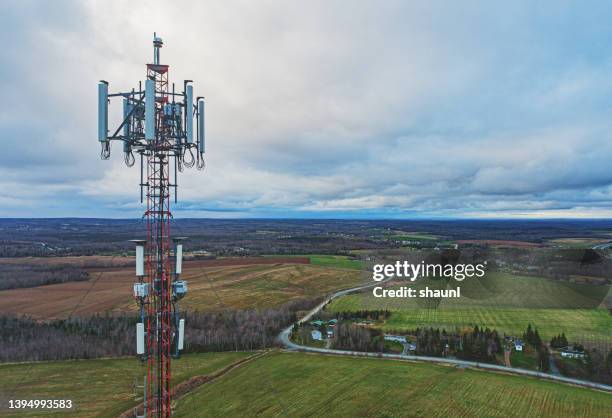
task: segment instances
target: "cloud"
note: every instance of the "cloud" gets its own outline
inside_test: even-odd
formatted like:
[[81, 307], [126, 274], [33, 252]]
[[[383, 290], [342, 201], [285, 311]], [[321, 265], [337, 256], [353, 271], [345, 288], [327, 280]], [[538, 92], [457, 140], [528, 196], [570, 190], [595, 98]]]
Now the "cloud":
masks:
[[40, 1], [2, 3], [0, 32], [11, 44], [0, 52], [0, 87], [6, 104], [0, 110], [0, 132], [3, 148], [0, 158], [0, 216], [140, 216], [138, 168], [124, 168], [119, 144], [114, 146], [111, 161], [99, 161], [96, 134], [96, 82], [109, 79], [111, 91], [130, 89], [145, 77], [144, 64], [150, 60], [152, 31], [163, 37], [162, 62], [170, 63], [170, 77], [178, 83], [193, 78], [197, 93], [207, 97], [207, 171], [190, 170], [181, 175], [177, 216], [515, 216], [600, 215], [609, 213], [612, 181], [608, 162], [612, 153], [609, 122], [612, 58], [608, 3], [515, 3], [509, 4], [388, 1], [383, 3], [334, 1], [294, 2], [269, 1], [189, 2], [46, 2]]

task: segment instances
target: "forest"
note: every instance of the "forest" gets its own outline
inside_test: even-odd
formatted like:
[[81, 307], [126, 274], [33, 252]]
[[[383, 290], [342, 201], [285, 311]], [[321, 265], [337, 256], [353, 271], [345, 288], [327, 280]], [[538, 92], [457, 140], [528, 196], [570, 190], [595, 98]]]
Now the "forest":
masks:
[[[106, 314], [87, 317], [48, 321], [36, 321], [30, 318], [7, 315], [0, 317], [0, 362], [82, 359], [135, 355], [135, 325], [139, 320], [138, 316], [115, 316]], [[254, 350], [274, 346], [276, 337], [282, 328], [293, 322], [297, 311], [313, 308], [320, 299], [303, 299], [289, 302], [276, 309], [223, 311], [214, 313], [190, 312], [182, 314], [186, 321], [185, 353], [215, 351]]]
[[89, 280], [90, 274], [81, 267], [69, 264], [35, 264], [25, 261], [21, 263], [0, 263], [0, 290], [33, 287], [44, 285], [62, 283], [74, 281], [84, 281]]

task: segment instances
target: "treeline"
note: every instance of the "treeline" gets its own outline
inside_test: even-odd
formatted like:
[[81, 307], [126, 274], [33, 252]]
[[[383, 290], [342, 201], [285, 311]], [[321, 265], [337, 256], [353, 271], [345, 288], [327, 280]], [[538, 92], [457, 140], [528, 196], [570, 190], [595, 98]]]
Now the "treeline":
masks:
[[486, 328], [482, 329], [477, 326], [470, 329], [457, 329], [453, 332], [448, 332], [444, 329], [440, 330], [431, 328], [418, 328], [414, 331], [417, 346], [416, 353], [420, 355], [435, 356], [445, 356], [450, 354], [454, 354], [459, 358], [465, 360], [488, 362], [496, 362], [496, 354], [501, 354], [503, 348], [500, 337], [497, 331]]
[[[612, 385], [612, 349], [607, 351], [602, 350], [595, 348], [584, 349], [584, 358], [576, 359], [557, 357], [557, 366], [562, 375], [574, 378], [591, 380], [597, 382]], [[574, 349], [580, 350], [585, 347], [574, 346]]]
[[550, 344], [551, 347], [559, 349], [559, 348], [563, 348], [568, 347], [569, 343], [564, 333], [562, 333], [552, 338]]
[[[0, 316], [0, 362], [78, 359], [135, 355], [135, 325], [140, 319], [136, 316], [112, 316], [107, 314], [87, 317], [41, 322], [26, 317], [8, 316]], [[186, 320], [185, 353], [211, 351], [250, 350], [275, 346], [275, 338], [282, 328], [293, 322], [297, 311], [309, 309], [319, 303], [319, 299], [292, 301], [276, 309], [227, 311], [214, 313], [200, 312], [192, 312], [184, 314]]]
[[289, 302], [276, 309], [223, 311], [216, 313], [206, 313], [194, 312], [186, 314], [186, 352], [216, 351], [251, 350], [275, 346], [276, 338], [282, 329], [297, 320], [296, 312], [312, 309], [322, 299], [302, 299]]
[[17, 264], [9, 263], [7, 264], [0, 264], [0, 290], [31, 287], [75, 281], [85, 281], [90, 278], [89, 274], [82, 268], [78, 266], [66, 264], [58, 264], [54, 265], [46, 264]]
[[335, 337], [332, 341], [332, 348], [342, 350], [370, 352], [384, 352], [384, 339], [383, 335], [380, 331], [347, 323], [340, 323], [336, 326]]
[[532, 327], [529, 323], [527, 328], [523, 335], [523, 339], [533, 347], [537, 352], [537, 357], [538, 369], [543, 372], [548, 372], [550, 369], [550, 354], [548, 348], [544, 345], [537, 329]]
[[137, 317], [92, 316], [87, 318], [76, 318], [46, 322], [39, 322], [30, 318], [5, 315], [0, 317], [0, 362], [83, 359], [111, 356], [123, 356], [135, 353], [135, 325], [137, 321]]
[[[431, 328], [418, 328], [408, 333], [411, 340], [416, 343], [416, 354], [421, 355], [441, 357], [455, 355], [460, 359], [496, 363], [496, 354], [502, 354], [503, 346], [498, 331], [486, 328], [481, 330], [478, 326], [468, 329], [457, 329], [452, 332]], [[384, 335], [379, 330], [348, 323], [339, 323], [336, 328], [336, 334], [332, 342], [332, 348], [355, 351], [376, 352], [385, 352]]]
[[343, 311], [335, 313], [334, 317], [339, 320], [357, 320], [361, 319], [368, 320], [386, 320], [391, 316], [391, 312], [387, 310], [359, 310], [355, 311]]

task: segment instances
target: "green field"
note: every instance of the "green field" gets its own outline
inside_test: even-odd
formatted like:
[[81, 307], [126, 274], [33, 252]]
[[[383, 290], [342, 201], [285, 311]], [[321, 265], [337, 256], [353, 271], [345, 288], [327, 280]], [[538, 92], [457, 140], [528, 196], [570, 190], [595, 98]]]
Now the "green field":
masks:
[[352, 259], [347, 256], [329, 255], [311, 255], [309, 256], [311, 264], [320, 266], [340, 268], [362, 270], [364, 269], [364, 265], [363, 261], [357, 260]]
[[[286, 257], [301, 257], [308, 258], [311, 265], [336, 268], [358, 270], [364, 270], [365, 266], [363, 261], [354, 259], [348, 256], [342, 255], [309, 254], [303, 254], [301, 255], [290, 255]], [[273, 255], [276, 259], [283, 256]]]
[[[612, 318], [605, 309], [580, 310], [576, 309], [539, 309], [515, 308], [473, 307], [475, 308], [458, 309], [454, 308], [448, 309], [441, 308], [437, 309], [407, 309], [393, 313], [382, 329], [388, 331], [405, 331], [425, 326], [450, 330], [458, 326], [472, 326], [487, 327], [516, 336], [521, 336], [530, 323], [539, 330], [541, 336], [546, 340], [563, 331], [571, 341], [610, 341], [612, 330]], [[333, 309], [346, 310], [339, 305]]]
[[[175, 402], [177, 417], [226, 416], [399, 416], [486, 416], [490, 417], [565, 416], [603, 417], [612, 407], [612, 395], [592, 390], [529, 378], [429, 364], [376, 359], [352, 358], [292, 353], [271, 353], [243, 365], [214, 381], [203, 385]], [[114, 417], [136, 405], [140, 400], [134, 395], [133, 380], [142, 377], [143, 370], [135, 358], [47, 362], [0, 365], [0, 393], [11, 399], [72, 399], [77, 408], [73, 411], [0, 413], [4, 416], [79, 416]], [[254, 353], [229, 352], [189, 355], [173, 362], [173, 382], [178, 383], [192, 376], [209, 374]], [[138, 387], [137, 396], [142, 395]]]
[[426, 285], [432, 288], [461, 287], [461, 298], [456, 299], [376, 298], [369, 292], [345, 296], [332, 302], [327, 308], [333, 312], [352, 311], [367, 309], [388, 309], [394, 312], [384, 326], [384, 330], [405, 330], [428, 326], [451, 329], [457, 326], [475, 325], [492, 328], [514, 335], [521, 335], [529, 323], [537, 327], [543, 338], [548, 339], [562, 331], [572, 340], [595, 341], [609, 341], [612, 337], [612, 316], [599, 305], [610, 290], [610, 286], [596, 285], [581, 285], [535, 277], [513, 276], [503, 273], [487, 273], [486, 279], [477, 280], [469, 279], [459, 282], [436, 279], [422, 280], [411, 286], [420, 288]]
[[444, 366], [387, 360], [284, 353], [265, 356], [233, 371], [218, 381], [203, 386], [177, 401], [176, 417], [309, 416], [335, 416], [339, 417], [362, 416], [388, 417], [395, 416], [436, 417], [608, 417], [612, 406], [612, 395], [587, 389], [569, 386], [525, 377], [499, 374]]
[[[107, 359], [9, 364], [0, 364], [0, 392], [3, 403], [7, 399], [71, 399], [76, 408], [72, 411], [46, 411], [26, 412], [7, 414], [7, 410], [0, 412], [0, 416], [92, 416], [115, 417], [142, 401], [142, 389], [136, 389], [140, 399], [136, 402], [133, 386], [134, 378], [140, 386], [145, 370], [135, 358]], [[172, 382], [178, 383], [192, 376], [208, 374], [254, 353], [240, 352], [229, 352], [186, 355], [172, 362]]]
[[416, 241], [434, 241], [439, 239], [439, 237], [438, 236], [423, 234], [401, 234], [401, 233], [397, 235], [392, 235], [392, 238], [397, 240]]

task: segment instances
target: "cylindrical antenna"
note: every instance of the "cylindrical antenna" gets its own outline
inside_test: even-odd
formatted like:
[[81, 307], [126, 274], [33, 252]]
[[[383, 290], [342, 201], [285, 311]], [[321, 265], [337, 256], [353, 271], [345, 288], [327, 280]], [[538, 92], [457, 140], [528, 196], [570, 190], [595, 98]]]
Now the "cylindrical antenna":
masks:
[[154, 39], [153, 43], [154, 47], [154, 63], [155, 65], [159, 65], [160, 61], [160, 50], [163, 45], [163, 42], [161, 38], [157, 37], [155, 31], [154, 33]]

